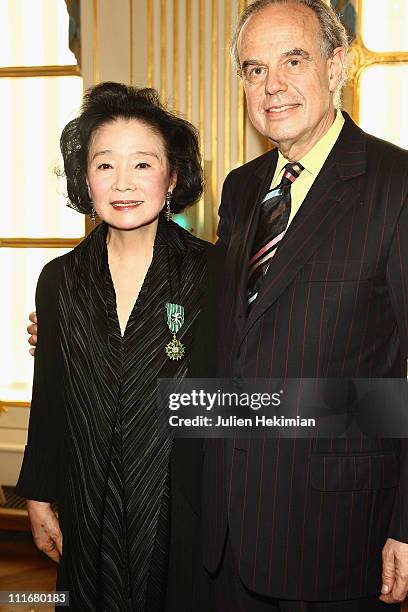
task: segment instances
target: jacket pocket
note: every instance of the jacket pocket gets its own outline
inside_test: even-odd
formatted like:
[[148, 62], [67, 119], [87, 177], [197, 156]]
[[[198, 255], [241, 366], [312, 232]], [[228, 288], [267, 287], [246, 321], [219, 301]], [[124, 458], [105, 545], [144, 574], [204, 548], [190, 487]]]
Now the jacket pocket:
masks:
[[310, 481], [312, 488], [322, 491], [355, 491], [392, 488], [399, 485], [399, 463], [395, 453], [386, 453], [354, 455], [324, 455], [316, 454], [311, 456], [310, 475]]
[[341, 262], [308, 262], [305, 266], [302, 279], [306, 282], [336, 282], [359, 281], [366, 280], [372, 277], [369, 265], [365, 262], [357, 260], [350, 260]]

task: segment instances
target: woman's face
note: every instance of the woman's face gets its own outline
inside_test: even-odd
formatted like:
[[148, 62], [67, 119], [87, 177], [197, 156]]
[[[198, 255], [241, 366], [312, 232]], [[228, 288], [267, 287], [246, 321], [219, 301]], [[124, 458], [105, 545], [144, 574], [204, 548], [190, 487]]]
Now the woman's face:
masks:
[[167, 192], [174, 189], [176, 181], [175, 177], [170, 176], [169, 166], [164, 147], [163, 139], [149, 127], [137, 120], [118, 119], [103, 125], [94, 132], [91, 138], [88, 160], [87, 176], [90, 198], [99, 217], [113, 228], [121, 230], [131, 230], [157, 223], [158, 216], [164, 205]]

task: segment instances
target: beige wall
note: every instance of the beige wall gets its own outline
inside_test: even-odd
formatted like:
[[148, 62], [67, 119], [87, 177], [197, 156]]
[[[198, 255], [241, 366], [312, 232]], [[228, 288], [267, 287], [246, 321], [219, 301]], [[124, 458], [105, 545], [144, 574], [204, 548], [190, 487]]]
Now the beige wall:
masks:
[[196, 125], [200, 130], [206, 179], [206, 191], [203, 200], [188, 213], [190, 226], [194, 232], [210, 240], [214, 238], [217, 221], [217, 210], [224, 177], [231, 169], [263, 152], [265, 145], [257, 136], [245, 116], [243, 94], [229, 56], [229, 39], [239, 12], [246, 5], [244, 0], [86, 0], [81, 3], [83, 75], [85, 88], [100, 81], [113, 80], [141, 86], [152, 86], [159, 90], [164, 100]]

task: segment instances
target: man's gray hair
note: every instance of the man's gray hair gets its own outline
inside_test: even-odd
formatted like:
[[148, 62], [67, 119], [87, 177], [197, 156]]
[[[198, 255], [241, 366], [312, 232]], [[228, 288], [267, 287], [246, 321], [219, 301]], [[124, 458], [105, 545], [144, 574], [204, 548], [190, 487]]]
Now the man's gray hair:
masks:
[[[241, 13], [231, 41], [231, 55], [238, 70], [240, 66], [237, 44], [242, 29], [251, 16], [274, 4], [297, 4], [305, 6], [313, 11], [319, 23], [321, 35], [321, 54], [327, 59], [332, 56], [334, 49], [342, 46], [346, 58], [349, 47], [348, 37], [345, 29], [338, 16], [331, 6], [327, 4], [325, 0], [255, 0]], [[340, 108], [341, 92], [347, 79], [345, 61], [342, 77], [334, 96], [335, 106]]]

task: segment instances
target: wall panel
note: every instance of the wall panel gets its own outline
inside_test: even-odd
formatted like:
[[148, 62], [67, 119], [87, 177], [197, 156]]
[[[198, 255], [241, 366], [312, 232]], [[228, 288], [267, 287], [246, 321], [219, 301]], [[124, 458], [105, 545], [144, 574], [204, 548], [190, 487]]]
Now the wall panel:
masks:
[[[189, 229], [208, 239], [214, 239], [217, 220], [217, 211], [223, 179], [229, 170], [259, 155], [270, 147], [266, 140], [257, 134], [246, 115], [243, 91], [229, 57], [229, 41], [239, 13], [245, 8], [248, 0], [115, 0], [91, 0], [81, 3], [83, 38], [83, 73], [86, 87], [100, 80], [113, 79], [133, 83], [138, 86], [152, 86], [158, 89], [166, 102], [193, 122], [200, 131], [206, 180], [206, 191], [203, 200], [187, 214]], [[405, 8], [405, 0], [391, 0], [382, 8], [390, 33], [395, 27], [400, 47], [397, 52], [388, 50], [378, 36], [378, 45], [375, 39], [375, 27], [370, 40], [373, 49], [366, 48], [362, 36], [362, 8], [371, 13], [376, 0], [353, 0], [349, 2], [330, 0], [337, 11], [354, 8], [357, 16], [350, 60], [350, 82], [344, 94], [345, 107], [358, 122], [360, 111], [360, 78], [365, 68], [372, 65], [406, 63], [408, 55], [406, 48], [407, 37], [395, 16]], [[388, 33], [388, 39], [395, 45], [394, 36]], [[350, 26], [345, 13], [344, 18], [351, 36]]]
[[211, 240], [215, 237], [218, 204], [224, 177], [233, 168], [247, 160], [247, 150], [253, 156], [261, 152], [264, 146], [248, 129], [242, 90], [229, 57], [229, 40], [239, 12], [245, 5], [245, 0], [119, 0], [113, 3], [108, 0], [93, 0], [81, 4], [83, 29], [84, 73], [85, 87], [107, 79], [122, 81], [143, 87], [150, 86], [157, 88], [166, 103], [194, 123], [200, 131], [204, 166], [206, 177], [206, 190], [202, 201], [187, 214], [189, 228], [199, 235]]

